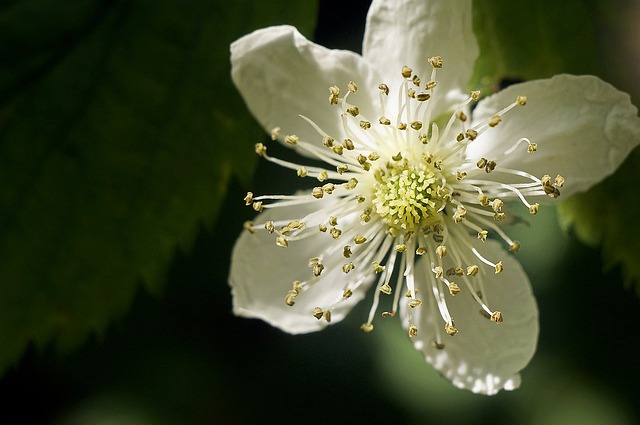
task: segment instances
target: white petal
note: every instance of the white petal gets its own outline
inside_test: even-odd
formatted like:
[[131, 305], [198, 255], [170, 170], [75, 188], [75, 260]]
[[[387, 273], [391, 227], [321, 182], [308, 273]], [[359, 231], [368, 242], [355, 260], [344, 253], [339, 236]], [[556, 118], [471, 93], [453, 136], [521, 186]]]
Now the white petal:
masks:
[[[344, 241], [334, 239], [327, 233], [319, 232], [303, 240], [290, 242], [288, 248], [279, 247], [275, 243], [276, 235], [257, 230], [254, 235], [245, 230], [236, 242], [232, 254], [229, 282], [232, 289], [234, 314], [245, 317], [261, 319], [272, 325], [292, 334], [305, 333], [320, 330], [328, 325], [324, 319], [317, 320], [312, 314], [315, 307], [326, 308], [341, 299], [347, 284], [357, 280], [359, 270], [354, 270], [347, 275], [340, 269], [345, 260], [342, 256], [342, 248]], [[336, 253], [322, 259], [325, 269], [316, 283], [297, 297], [293, 306], [288, 306], [283, 299], [295, 280], [303, 281], [312, 277], [312, 271], [308, 266], [309, 259], [318, 256], [332, 243], [341, 245]], [[255, 223], [281, 219], [299, 219], [319, 208], [315, 201], [301, 206], [267, 209], [256, 217]], [[347, 300], [342, 300], [332, 312], [331, 323], [335, 323], [343, 319], [350, 310], [364, 295], [371, 282], [367, 281]], [[316, 202], [332, 202], [324, 199]]]
[[428, 81], [432, 68], [427, 62], [429, 57], [442, 56], [444, 63], [443, 68], [438, 70], [436, 90], [440, 93], [449, 93], [449, 102], [443, 102], [443, 96], [433, 97], [440, 102], [435, 112], [442, 112], [445, 106], [459, 99], [458, 95], [465, 92], [470, 79], [479, 50], [472, 27], [472, 8], [470, 0], [374, 0], [369, 10], [365, 32], [363, 50], [363, 57], [373, 64], [389, 85], [396, 85], [401, 78], [401, 69], [404, 64], [411, 67], [423, 81]]
[[340, 118], [341, 106], [329, 104], [329, 87], [339, 85], [341, 98], [346, 92], [349, 81], [353, 81], [365, 90], [359, 90], [349, 101], [358, 105], [363, 114], [375, 119], [380, 112], [372, 108], [378, 104], [378, 86], [380, 78], [359, 55], [349, 51], [331, 50], [310, 42], [292, 26], [279, 26], [258, 30], [239, 39], [231, 45], [232, 78], [249, 109], [268, 133], [275, 127], [281, 127], [283, 134], [296, 134], [303, 140], [320, 142], [323, 137], [298, 115], [303, 115], [311, 119], [330, 135], [338, 140], [344, 136]]
[[[476, 241], [472, 243], [485, 257], [502, 259], [504, 271], [497, 275], [491, 270], [484, 275], [484, 299], [492, 309], [501, 311], [505, 321], [497, 325], [479, 314], [480, 307], [470, 294], [463, 282], [458, 283], [462, 291], [454, 297], [446, 295], [447, 305], [459, 332], [456, 336], [446, 335], [444, 325], [439, 313], [430, 310], [426, 303], [412, 311], [418, 330], [417, 336], [412, 339], [416, 348], [422, 351], [430, 364], [457, 387], [488, 395], [494, 394], [501, 389], [511, 390], [517, 388], [520, 382], [519, 371], [527, 365], [535, 351], [538, 333], [538, 311], [528, 278], [517, 261], [503, 250], [497, 242], [488, 240], [484, 243]], [[431, 344], [435, 339], [436, 326], [444, 345], [444, 349], [437, 349]], [[432, 295], [431, 289], [424, 284], [420, 291], [424, 302], [427, 294]], [[433, 278], [418, 274], [416, 282], [424, 282]], [[406, 321], [408, 307], [402, 311]], [[417, 272], [424, 269], [419, 266]], [[469, 279], [478, 279], [478, 275]]]
[[528, 155], [525, 144], [500, 162], [498, 166], [523, 170], [539, 177], [548, 173], [553, 179], [558, 173], [566, 179], [565, 187], [560, 189], [563, 197], [575, 193], [584, 191], [614, 172], [632, 149], [640, 143], [640, 119], [637, 115], [637, 108], [631, 104], [629, 96], [594, 76], [559, 75], [552, 78], [514, 85], [480, 102], [474, 113], [474, 123], [487, 119], [503, 107], [513, 102], [518, 95], [527, 95], [527, 105], [508, 112], [498, 126], [485, 132], [472, 143], [468, 152], [471, 158], [485, 157], [490, 159], [503, 153], [520, 138], [525, 137], [538, 144], [538, 151]]

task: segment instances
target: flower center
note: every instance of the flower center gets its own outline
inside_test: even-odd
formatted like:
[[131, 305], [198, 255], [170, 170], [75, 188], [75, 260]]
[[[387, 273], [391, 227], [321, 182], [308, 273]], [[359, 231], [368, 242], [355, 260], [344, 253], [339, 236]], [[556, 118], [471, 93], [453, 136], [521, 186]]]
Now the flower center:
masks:
[[380, 176], [379, 181], [375, 186], [375, 193], [372, 201], [376, 211], [387, 225], [398, 230], [413, 231], [430, 220], [438, 218], [438, 211], [442, 204], [441, 199], [437, 196], [436, 177], [434, 173], [423, 164], [409, 165], [404, 165], [390, 168], [386, 174]]

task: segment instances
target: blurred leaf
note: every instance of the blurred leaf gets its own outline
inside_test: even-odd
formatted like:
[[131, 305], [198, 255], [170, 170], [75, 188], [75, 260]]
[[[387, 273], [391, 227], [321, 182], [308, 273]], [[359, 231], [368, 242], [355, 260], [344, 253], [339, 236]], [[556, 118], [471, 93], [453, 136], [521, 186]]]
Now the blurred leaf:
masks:
[[636, 283], [640, 293], [640, 228], [637, 224], [640, 205], [634, 201], [635, 191], [634, 186], [629, 183], [638, 180], [637, 171], [640, 166], [640, 150], [636, 149], [614, 175], [608, 178], [588, 192], [575, 195], [561, 203], [558, 208], [561, 225], [566, 229], [572, 228], [580, 239], [592, 246], [602, 245], [603, 256], [607, 269], [620, 265], [627, 284]]
[[216, 217], [229, 179], [233, 176], [247, 183], [255, 167], [251, 146], [263, 133], [250, 117], [230, 81], [228, 44], [252, 29], [292, 21], [307, 35], [315, 24], [316, 2], [279, 0], [255, 2], [215, 0], [197, 0], [186, 3], [178, 0], [104, 1], [15, 0], [0, 6], [0, 237], [0, 371], [17, 359], [31, 340], [41, 346], [55, 339], [63, 350], [78, 344], [89, 332], [102, 331], [109, 322], [125, 313], [139, 284], [156, 294], [162, 290], [167, 266], [176, 249], [190, 249], [199, 225], [210, 225]]
[[490, 90], [496, 88], [503, 80], [512, 81], [527, 80], [550, 77], [558, 73], [597, 74], [601, 67], [594, 47], [597, 43], [597, 17], [593, 15], [594, 8], [587, 6], [583, 0], [567, 0], [560, 2], [553, 0], [538, 0], [534, 2], [526, 0], [474, 0], [474, 28], [481, 50], [481, 54], [475, 66], [475, 84]]

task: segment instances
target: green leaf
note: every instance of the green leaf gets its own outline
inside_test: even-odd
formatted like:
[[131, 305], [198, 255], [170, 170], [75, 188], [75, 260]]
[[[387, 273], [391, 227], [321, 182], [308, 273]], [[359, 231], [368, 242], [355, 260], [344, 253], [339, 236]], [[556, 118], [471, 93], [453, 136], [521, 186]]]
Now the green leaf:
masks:
[[483, 87], [489, 91], [494, 90], [503, 79], [512, 80], [527, 80], [550, 77], [558, 73], [595, 74], [601, 69], [594, 47], [597, 43], [597, 17], [594, 13], [594, 7], [590, 7], [582, 0], [567, 0], [563, 1], [545, 0], [530, 1], [526, 0], [474, 0], [474, 29], [482, 52], [476, 64], [474, 84], [478, 87]]
[[558, 208], [560, 223], [566, 229], [573, 229], [578, 237], [584, 242], [592, 246], [602, 245], [602, 250], [606, 268], [610, 269], [616, 266], [621, 266], [626, 284], [636, 283], [636, 288], [640, 295], [640, 228], [637, 224], [637, 219], [640, 212], [640, 206], [634, 201], [634, 197], [637, 193], [633, 183], [638, 181], [637, 171], [640, 167], [640, 150], [636, 148], [615, 174], [606, 179], [586, 193], [575, 195], [561, 203]]
[[102, 331], [110, 321], [125, 314], [139, 285], [156, 294], [162, 290], [168, 265], [177, 249], [189, 250], [199, 226], [213, 223], [229, 180], [234, 177], [245, 183], [250, 179], [255, 163], [251, 145], [263, 137], [232, 85], [229, 76], [229, 42], [259, 27], [290, 22], [308, 34], [315, 24], [316, 2], [305, 0], [275, 0], [247, 3], [222, 0], [196, 0], [186, 3], [178, 0], [102, 1], [15, 0], [0, 5], [0, 227], [0, 371], [16, 360], [32, 340], [39, 347], [55, 340], [63, 350], [79, 344], [88, 333]]

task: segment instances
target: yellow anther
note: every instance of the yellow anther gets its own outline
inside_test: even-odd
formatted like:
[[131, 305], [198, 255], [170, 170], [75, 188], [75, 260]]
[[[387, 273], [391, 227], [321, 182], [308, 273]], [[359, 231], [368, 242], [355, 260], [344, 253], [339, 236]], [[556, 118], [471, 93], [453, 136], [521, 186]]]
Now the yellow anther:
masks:
[[412, 69], [405, 65], [402, 68], [402, 69], [401, 73], [404, 78], [408, 78], [412, 76], [411, 75], [413, 71]]
[[496, 115], [494, 115], [494, 116], [490, 118], [489, 123], [488, 122], [489, 127], [494, 127], [496, 126], [502, 121], [500, 116]]
[[465, 133], [466, 138], [472, 141], [476, 139], [478, 135], [478, 133], [476, 130], [472, 129], [468, 129]]
[[329, 103], [332, 104], [338, 104], [339, 100], [339, 95], [340, 91], [338, 87], [334, 85], [334, 86], [329, 87], [329, 93], [330, 91], [329, 99]]
[[493, 211], [497, 213], [502, 212], [504, 204], [504, 202], [498, 198], [496, 198], [491, 202], [491, 206], [493, 210]]
[[373, 331], [374, 327], [373, 325], [369, 323], [366, 323], [361, 325], [361, 328], [364, 332], [368, 333], [372, 331]]
[[502, 323], [503, 321], [503, 317], [501, 312], [500, 311], [496, 311], [492, 313], [490, 317], [490, 320], [495, 323]]
[[322, 143], [325, 146], [329, 148], [331, 148], [333, 145], [335, 141], [336, 140], [332, 137], [328, 136], [323, 136]]
[[360, 112], [358, 107], [354, 105], [347, 108], [347, 113], [348, 113], [354, 117], [358, 116]]
[[351, 80], [348, 84], [348, 89], [351, 93], [355, 93], [358, 89], [357, 85], [352, 81]]
[[558, 187], [563, 187], [565, 180], [561, 175], [557, 175], [554, 181], [555, 181], [555, 185]]
[[275, 229], [274, 222], [270, 220], [265, 223], [264, 227], [267, 232], [271, 234], [273, 233]]
[[281, 128], [280, 127], [276, 127], [271, 130], [271, 138], [274, 142], [279, 137], [281, 130]]
[[374, 272], [377, 274], [378, 274], [384, 271], [385, 270], [385, 266], [382, 265], [381, 266], [379, 262], [375, 261], [372, 262]]
[[353, 239], [356, 244], [362, 244], [366, 242], [367, 241], [366, 237], [365, 237], [361, 235], [358, 235], [353, 238], [355, 239]]
[[416, 75], [414, 75], [412, 79], [413, 84], [419, 87], [421, 83], [421, 79]]
[[335, 189], [335, 185], [332, 183], [326, 183], [326, 184], [322, 186], [323, 191], [328, 194], [332, 194]]
[[479, 267], [476, 265], [471, 265], [467, 267], [467, 275], [470, 276], [476, 276], [479, 270]]
[[489, 233], [485, 230], [481, 230], [483, 231], [478, 232], [477, 238], [482, 241], [486, 241], [488, 234]]
[[262, 201], [255, 201], [257, 202], [253, 202], [252, 206], [255, 211], [258, 212], [262, 212], [263, 208], [263, 204]]
[[255, 146], [255, 153], [259, 155], [259, 156], [263, 156], [265, 155], [267, 151], [267, 147], [264, 144], [260, 143], [256, 143]]
[[319, 320], [323, 317], [324, 313], [322, 309], [319, 307], [315, 307], [313, 312], [313, 316], [317, 319]]
[[488, 160], [487, 159], [483, 157], [478, 160], [476, 164], [478, 168], [482, 169], [486, 167], [488, 162]]
[[499, 274], [500, 273], [503, 271], [503, 266], [502, 261], [499, 261], [499, 262], [495, 264], [495, 274]]
[[526, 105], [527, 99], [527, 97], [525, 96], [517, 96], [516, 100], [516, 104], [520, 106], [522, 106]]
[[337, 239], [341, 236], [342, 232], [340, 229], [336, 228], [331, 228], [329, 231], [333, 239]]
[[366, 130], [367, 130], [371, 128], [371, 124], [370, 122], [365, 120], [361, 120], [359, 124], [361, 129]]
[[300, 177], [306, 177], [308, 174], [308, 172], [306, 168], [307, 167], [301, 166], [297, 169], [297, 175]]
[[421, 102], [429, 100], [431, 96], [429, 93], [421, 92], [422, 93], [418, 93], [415, 98], [419, 101]]
[[391, 122], [388, 118], [384, 117], [380, 117], [379, 119], [379, 123], [382, 125], [390, 125], [391, 123]]
[[437, 82], [435, 81], [430, 81], [425, 84], [425, 89], [430, 90], [431, 90], [437, 86]]
[[328, 174], [326, 170], [321, 170], [317, 177], [317, 180], [321, 182], [323, 182], [327, 180], [328, 178]]
[[348, 244], [347, 246], [344, 246], [343, 251], [343, 256], [346, 258], [350, 258], [352, 254], [351, 248]]
[[452, 282], [448, 285], [449, 293], [453, 296], [454, 296], [460, 293], [460, 289], [459, 287], [456, 283]]
[[421, 256], [425, 255], [427, 253], [427, 249], [424, 247], [421, 246], [416, 249], [416, 255]]
[[406, 244], [399, 244], [395, 246], [395, 249], [396, 251], [401, 253], [405, 252], [407, 248]]
[[421, 121], [414, 121], [410, 123], [411, 128], [412, 128], [417, 131], [421, 129], [423, 124], [422, 123]]
[[389, 88], [386, 84], [382, 83], [383, 84], [379, 84], [378, 88], [384, 95], [388, 95], [389, 93]]
[[409, 337], [413, 337], [417, 336], [418, 331], [417, 327], [413, 324], [411, 324], [409, 328]]
[[446, 246], [442, 245], [440, 245], [435, 249], [436, 253], [440, 258], [444, 258], [445, 257], [447, 253], [447, 249]]
[[411, 308], [415, 308], [421, 305], [422, 303], [422, 301], [418, 299], [412, 299], [408, 304]]
[[474, 101], [478, 101], [480, 97], [480, 91], [472, 91], [471, 93], [471, 97]]
[[316, 198], [316, 199], [320, 199], [324, 196], [324, 192], [322, 188], [323, 187], [314, 187], [312, 190], [312, 196]]
[[326, 232], [327, 230], [327, 226], [324, 224], [319, 224], [318, 228], [320, 232]]
[[435, 68], [442, 68], [443, 64], [443, 60], [441, 56], [433, 56], [428, 59], [428, 61], [434, 69]]
[[299, 138], [297, 135], [293, 134], [291, 135], [286, 135], [284, 139], [285, 142], [291, 145], [295, 145], [298, 143], [299, 139]]
[[253, 222], [251, 221], [245, 221], [243, 224], [243, 228], [250, 233], [255, 233], [255, 229], [253, 226]]
[[346, 299], [350, 298], [353, 294], [353, 293], [350, 288], [349, 290], [348, 288], [344, 290], [343, 294], [343, 298]]
[[517, 241], [513, 241], [513, 243], [509, 246], [508, 251], [512, 253], [516, 253], [520, 249], [521, 245], [519, 241], [515, 240]]
[[252, 204], [254, 200], [254, 194], [251, 192], [247, 192], [247, 194], [244, 198], [245, 204], [246, 205], [248, 206]]
[[451, 336], [455, 336], [458, 332], [458, 331], [453, 324], [454, 323], [445, 323], [445, 330], [447, 334]]
[[535, 203], [530, 205], [529, 210], [530, 214], [534, 215], [537, 214], [537, 213], [539, 209], [539, 203]]
[[376, 152], [371, 152], [370, 154], [369, 152], [368, 159], [371, 161], [375, 161], [379, 159], [380, 157], [380, 155]]
[[343, 153], [343, 149], [344, 149], [342, 145], [335, 145], [330, 149], [334, 150], [332, 151], [338, 155], [342, 155]]
[[281, 247], [284, 248], [288, 247], [288, 240], [283, 236], [278, 236], [276, 239], [276, 245]]
[[442, 267], [440, 266], [435, 266], [433, 270], [436, 280], [442, 277], [444, 272]]
[[319, 263], [314, 264], [312, 268], [313, 270], [313, 275], [316, 277], [320, 276], [320, 275], [324, 269], [324, 265], [323, 264], [318, 262]]
[[346, 139], [343, 139], [342, 144], [343, 147], [348, 150], [354, 150], [355, 148], [355, 146], [352, 140], [348, 138], [344, 138]]
[[383, 294], [389, 295], [392, 293], [392, 289], [390, 285], [386, 284], [385, 284], [380, 287], [380, 292], [385, 293]]
[[348, 171], [348, 167], [349, 168], [347, 164], [341, 164], [336, 167], [337, 172], [341, 175], [345, 172]]
[[537, 151], [537, 144], [535, 143], [530, 143], [528, 146], [527, 151], [528, 153], [532, 153], [536, 151]]
[[354, 269], [355, 269], [355, 266], [353, 262], [348, 262], [350, 263], [347, 263], [342, 266], [342, 270], [344, 273], [348, 273]]

